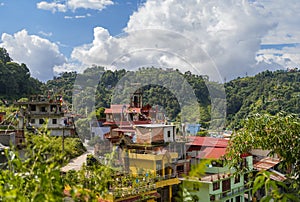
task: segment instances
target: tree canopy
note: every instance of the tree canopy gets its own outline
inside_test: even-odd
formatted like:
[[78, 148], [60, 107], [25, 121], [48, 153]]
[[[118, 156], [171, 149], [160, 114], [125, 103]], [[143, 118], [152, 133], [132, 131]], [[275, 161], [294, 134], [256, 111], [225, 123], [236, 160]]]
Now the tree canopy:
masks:
[[0, 48], [0, 97], [4, 99], [9, 100], [17, 99], [23, 97], [27, 97], [32, 94], [36, 94], [41, 92], [42, 83], [36, 79], [35, 79], [30, 76], [30, 72], [28, 68], [24, 63], [20, 64], [13, 62], [9, 55], [4, 48]]
[[[296, 192], [299, 196], [300, 184], [300, 164], [299, 160], [300, 152], [300, 120], [299, 116], [292, 114], [279, 113], [275, 115], [263, 114], [264, 115], [257, 114], [252, 116], [246, 120], [242, 128], [234, 132], [230, 141], [227, 155], [230, 165], [239, 168], [239, 165], [242, 161], [242, 154], [248, 153], [253, 149], [269, 150], [271, 156], [276, 155], [282, 160], [282, 168], [287, 174], [288, 179], [286, 185], [286, 192], [291, 193]], [[276, 193], [271, 197], [277, 198]], [[263, 175], [259, 178], [264, 179]]]

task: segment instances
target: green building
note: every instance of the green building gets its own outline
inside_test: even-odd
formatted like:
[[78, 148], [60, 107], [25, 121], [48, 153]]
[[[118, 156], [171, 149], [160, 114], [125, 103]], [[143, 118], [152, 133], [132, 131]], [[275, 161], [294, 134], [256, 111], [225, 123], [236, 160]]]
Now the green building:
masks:
[[[234, 202], [239, 202], [252, 201], [251, 194], [251, 188], [247, 186], [249, 172], [240, 174], [235, 173], [234, 169], [230, 169], [223, 165], [222, 161], [216, 161], [212, 160], [210, 164], [207, 164], [204, 176], [200, 177], [192, 177], [182, 178], [182, 183], [183, 197], [184, 201], [196, 201], [207, 202], [211, 201]], [[249, 156], [244, 158], [244, 165], [248, 167], [249, 171], [253, 169], [252, 156]]]
[[211, 201], [232, 202], [239, 202], [252, 201], [251, 194], [251, 188], [247, 186], [248, 176], [253, 171], [253, 156], [248, 156], [243, 158], [244, 160], [241, 166], [246, 167], [248, 171], [247, 173], [236, 173], [234, 169], [226, 166], [222, 158], [226, 153], [228, 144], [228, 140], [222, 138], [202, 137], [191, 137], [190, 141], [187, 145], [187, 155], [191, 162], [191, 166], [197, 166], [197, 167], [201, 174], [193, 174], [190, 172], [188, 176], [180, 179], [182, 182], [182, 187], [183, 201], [196, 201], [207, 202]]

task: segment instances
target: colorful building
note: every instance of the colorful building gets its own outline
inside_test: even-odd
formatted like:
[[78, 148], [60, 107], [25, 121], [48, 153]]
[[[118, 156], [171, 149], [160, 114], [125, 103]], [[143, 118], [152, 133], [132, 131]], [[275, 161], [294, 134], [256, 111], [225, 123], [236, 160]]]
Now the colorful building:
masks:
[[117, 151], [117, 159], [122, 166], [124, 174], [123, 179], [127, 176], [135, 176], [141, 184], [142, 189], [137, 192], [130, 186], [125, 189], [120, 189], [112, 188], [106, 200], [113, 201], [131, 201], [140, 200], [140, 196], [149, 196], [149, 201], [174, 201], [174, 196], [178, 191], [180, 182], [178, 176], [182, 174], [187, 174], [189, 167], [189, 160], [186, 160], [185, 142], [177, 142], [175, 125], [165, 125], [164, 117], [161, 113], [154, 109], [149, 105], [143, 105], [141, 91], [136, 91], [131, 97], [129, 105], [125, 104], [113, 105], [109, 108], [105, 109], [106, 119], [105, 125], [110, 127], [110, 132], [105, 138], [110, 141], [113, 150]]
[[244, 157], [244, 161], [243, 166], [248, 168], [249, 172], [243, 173], [237, 173], [232, 167], [231, 169], [227, 166], [222, 158], [225, 154], [228, 141], [220, 138], [202, 137], [192, 137], [192, 141], [187, 144], [188, 148], [188, 158], [191, 158], [192, 165], [196, 166], [202, 164], [205, 169], [204, 173], [197, 176], [190, 176], [180, 179], [182, 182], [182, 186], [183, 200], [210, 202], [208, 201], [237, 202], [252, 201], [251, 188], [247, 185], [249, 173], [253, 170], [253, 160], [251, 155]]

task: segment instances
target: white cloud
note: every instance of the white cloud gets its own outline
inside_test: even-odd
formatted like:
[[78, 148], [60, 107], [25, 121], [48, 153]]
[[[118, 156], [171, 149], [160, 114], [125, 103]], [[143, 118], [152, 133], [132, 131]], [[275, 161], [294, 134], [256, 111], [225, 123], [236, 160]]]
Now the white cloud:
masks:
[[37, 8], [45, 10], [49, 10], [53, 12], [53, 13], [58, 12], [67, 12], [65, 11], [70, 10], [74, 11], [77, 9], [83, 8], [84, 9], [88, 9], [99, 10], [99, 11], [103, 10], [107, 6], [115, 4], [110, 0], [68, 0], [64, 2], [66, 3], [62, 3], [55, 1], [49, 3], [45, 1], [40, 1], [42, 2], [37, 3]]
[[295, 43], [299, 43], [300, 39], [300, 11], [299, 13], [300, 7], [300, 2], [297, 0], [287, 0], [289, 1], [283, 0], [272, 1], [266, 0], [259, 0], [255, 3], [260, 5], [263, 9], [269, 16], [271, 18], [277, 23], [277, 26], [268, 33], [261, 41], [265, 44], [274, 44]]
[[37, 8], [45, 10], [49, 10], [53, 12], [53, 13], [58, 12], [66, 12], [67, 10], [67, 6], [64, 4], [59, 3], [55, 2], [47, 3], [49, 2], [43, 1], [38, 3], [37, 4]]
[[110, 0], [69, 0], [68, 2], [67, 0], [67, 5], [70, 9], [75, 10], [79, 8], [89, 9], [100, 10], [100, 11], [102, 10], [107, 6], [115, 4]]
[[189, 70], [195, 73], [206, 74], [215, 79], [218, 73], [213, 67], [212, 62], [217, 66], [220, 76], [228, 80], [238, 76], [251, 75], [267, 69], [272, 70], [300, 65], [300, 47], [286, 47], [279, 51], [274, 49], [266, 50], [259, 50], [262, 43], [270, 44], [295, 43], [300, 41], [300, 13], [298, 12], [300, 5], [297, 0], [291, 0], [287, 2], [283, 0], [276, 2], [266, 0], [248, 1], [237, 0], [225, 1], [221, 0], [203, 1], [187, 0], [183, 2], [179, 0], [166, 0], [162, 1], [148, 0], [131, 16], [123, 35], [118, 37], [111, 36], [106, 29], [99, 27], [94, 28], [94, 39], [92, 43], [83, 45], [75, 48], [71, 55], [72, 60], [76, 60], [87, 66], [94, 64], [99, 65], [122, 68], [132, 69], [142, 66], [158, 66], [179, 68], [183, 71]]
[[53, 78], [53, 67], [56, 65], [61, 65], [66, 62], [65, 57], [60, 53], [57, 44], [53, 43], [48, 40], [35, 35], [29, 35], [26, 30], [22, 30], [12, 35], [5, 33], [2, 34], [2, 42], [0, 46], [5, 48], [9, 53], [13, 60], [20, 63], [25, 63], [28, 67], [32, 75], [33, 76], [40, 79], [40, 80], [45, 81]]
[[293, 47], [284, 47], [284, 48], [280, 50], [276, 49], [264, 49], [259, 51], [257, 57], [257, 61], [272, 64], [270, 63], [275, 63], [281, 65], [282, 67], [289, 68], [299, 67], [300, 61], [300, 46], [297, 46]]
[[50, 37], [54, 34], [52, 32], [48, 32], [48, 33], [43, 31], [39, 31], [39, 35], [40, 34], [47, 37]]
[[65, 19], [81, 19], [93, 16], [89, 13], [88, 13], [84, 15], [67, 16], [64, 16]]
[[[72, 53], [72, 59], [76, 59], [84, 64], [89, 64], [110, 65], [112, 61], [117, 60], [114, 64], [122, 62], [118, 58], [125, 55], [127, 64], [123, 64], [120, 68], [127, 66], [136, 66], [146, 64], [155, 64], [163, 66], [169, 66], [177, 68], [183, 67], [182, 70], [191, 70], [191, 65], [197, 68], [198, 72], [215, 77], [217, 73], [208, 64], [207, 58], [204, 53], [197, 46], [206, 51], [211, 59], [216, 65], [222, 77], [231, 79], [241, 75], [245, 75], [251, 67], [255, 73], [256, 57], [256, 52], [260, 49], [261, 39], [275, 27], [275, 23], [266, 13], [261, 11], [257, 6], [246, 1], [235, 0], [229, 1], [216, 0], [212, 1], [203, 1], [187, 0], [183, 2], [180, 0], [167, 0], [163, 1], [147, 0], [140, 9], [131, 16], [126, 28], [124, 30], [126, 34], [122, 37], [114, 37], [109, 34], [107, 30], [98, 27], [94, 29], [94, 39], [92, 43], [75, 48]], [[144, 48], [150, 48], [156, 51], [145, 51]], [[138, 30], [145, 30], [137, 34], [133, 34]], [[258, 67], [257, 72], [262, 70]], [[205, 58], [205, 61], [198, 59]], [[156, 29], [161, 31], [152, 31]], [[185, 44], [189, 43], [190, 47]]]
[[71, 16], [64, 16], [65, 19], [73, 19], [75, 17]]

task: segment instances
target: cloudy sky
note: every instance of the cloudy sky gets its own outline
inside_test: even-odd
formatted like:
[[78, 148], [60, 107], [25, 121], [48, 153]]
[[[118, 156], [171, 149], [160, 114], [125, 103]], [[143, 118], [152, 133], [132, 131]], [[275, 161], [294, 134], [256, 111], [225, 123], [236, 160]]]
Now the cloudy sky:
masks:
[[33, 0], [0, 0], [0, 15], [1, 19], [0, 28], [0, 47], [6, 48], [13, 60], [20, 63], [25, 63], [29, 68], [33, 76], [45, 81], [64, 71], [75, 71], [80, 72], [93, 65], [101, 65], [109, 69], [124, 68], [131, 70], [144, 66], [156, 66], [170, 68], [177, 68], [183, 71], [209, 75], [213, 79], [229, 80], [240, 76], [251, 75], [267, 69], [272, 70], [299, 67], [300, 61], [300, 2], [296, 0], [227, 0], [126, 0]]

